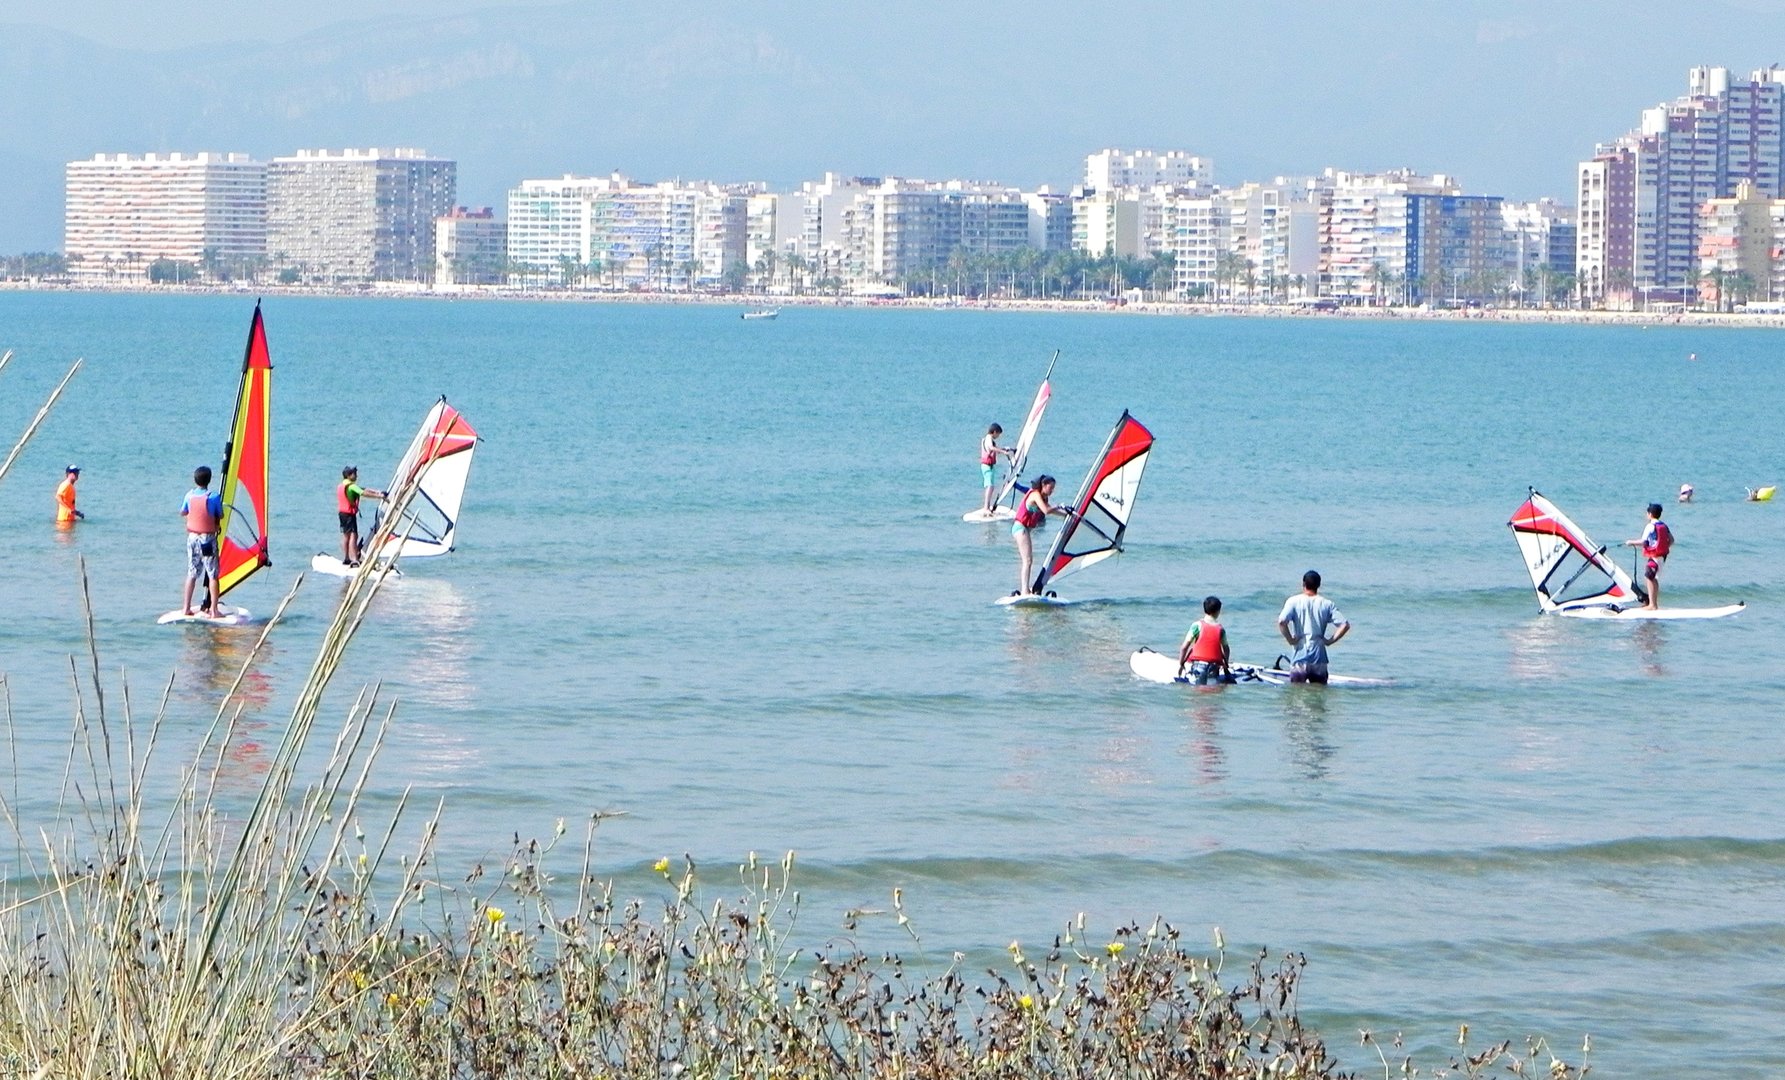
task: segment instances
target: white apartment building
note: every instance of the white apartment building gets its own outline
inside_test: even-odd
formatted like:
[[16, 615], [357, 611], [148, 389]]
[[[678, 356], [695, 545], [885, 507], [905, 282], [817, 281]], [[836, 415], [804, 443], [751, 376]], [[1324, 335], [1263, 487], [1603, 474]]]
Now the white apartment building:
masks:
[[1359, 174], [1327, 169], [1320, 180], [1321, 204], [1319, 227], [1321, 260], [1318, 271], [1321, 295], [1359, 302], [1388, 303], [1403, 296], [1409, 284], [1408, 207], [1406, 196], [1413, 194], [1458, 195], [1458, 186], [1446, 175], [1422, 176], [1405, 169], [1379, 174]]
[[267, 166], [267, 251], [276, 267], [292, 270], [304, 281], [330, 283], [430, 280], [435, 264], [434, 222], [454, 210], [456, 195], [456, 161], [431, 157], [423, 150], [409, 148], [299, 151], [294, 156], [274, 158]]
[[1105, 149], [1086, 156], [1083, 187], [1092, 192], [1110, 192], [1128, 189], [1149, 189], [1163, 187], [1208, 186], [1214, 181], [1212, 160], [1178, 150], [1166, 151]]
[[157, 260], [170, 260], [213, 276], [245, 273], [258, 265], [266, 251], [266, 165], [240, 153], [159, 154], [97, 154], [91, 159], [65, 165], [65, 252], [71, 277], [91, 281], [146, 280]]
[[519, 284], [600, 285], [616, 288], [685, 289], [718, 283], [729, 269], [746, 258], [749, 195], [741, 190], [671, 181], [641, 185], [615, 173], [608, 177], [567, 176], [555, 180], [524, 180], [508, 197], [511, 281]]
[[1218, 196], [1226, 205], [1230, 241], [1228, 247], [1244, 277], [1254, 280], [1253, 290], [1275, 298], [1299, 297], [1311, 293], [1318, 284], [1320, 208], [1318, 182], [1310, 178], [1297, 180], [1280, 177], [1267, 183], [1250, 182]]
[[435, 264], [434, 281], [436, 288], [475, 285], [501, 284], [506, 278], [507, 260], [506, 224], [496, 218], [491, 207], [475, 210], [459, 207], [435, 222]]
[[1532, 202], [1507, 202], [1502, 204], [1502, 226], [1506, 234], [1508, 272], [1515, 292], [1522, 298], [1534, 302], [1548, 299], [1552, 281], [1575, 272], [1578, 237], [1575, 209], [1545, 198]]
[[1233, 244], [1229, 201], [1213, 194], [1180, 196], [1170, 199], [1165, 206], [1171, 234], [1167, 249], [1173, 256], [1174, 291], [1181, 297], [1192, 298], [1223, 299], [1231, 294], [1230, 259]]
[[[1147, 217], [1142, 204], [1152, 197], [1138, 191], [1076, 191], [1072, 203], [1072, 249], [1096, 258], [1106, 256], [1139, 257], [1145, 254], [1143, 220]], [[1153, 216], [1158, 228], [1163, 229], [1163, 213], [1156, 207]]]

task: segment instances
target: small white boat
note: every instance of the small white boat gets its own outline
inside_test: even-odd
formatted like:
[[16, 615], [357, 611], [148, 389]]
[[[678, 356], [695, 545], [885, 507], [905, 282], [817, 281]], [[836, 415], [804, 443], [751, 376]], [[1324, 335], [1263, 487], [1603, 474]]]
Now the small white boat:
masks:
[[773, 320], [779, 315], [779, 308], [763, 308], [742, 313], [741, 318], [745, 320]]

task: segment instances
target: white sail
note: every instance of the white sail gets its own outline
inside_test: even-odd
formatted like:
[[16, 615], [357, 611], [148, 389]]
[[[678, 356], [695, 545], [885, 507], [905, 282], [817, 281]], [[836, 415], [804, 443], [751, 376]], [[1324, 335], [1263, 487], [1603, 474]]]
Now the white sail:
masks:
[[1014, 453], [1009, 463], [1006, 481], [994, 505], [1002, 504], [1012, 499], [1026, 464], [1028, 456], [1043, 416], [1051, 399], [1051, 385], [1050, 380], [1054, 362], [1050, 362], [1049, 368], [1038, 390], [1014, 448]]
[[1582, 529], [1535, 489], [1530, 489], [1529, 496], [1508, 522], [1519, 545], [1542, 611], [1551, 612], [1597, 607], [1618, 608], [1643, 602], [1643, 594], [1630, 577]]
[[1123, 538], [1133, 512], [1141, 479], [1154, 439], [1149, 431], [1125, 411], [1086, 477], [1072, 510], [1039, 570], [1032, 591], [1040, 595], [1052, 581], [1106, 559], [1122, 550]]
[[432, 557], [446, 554], [454, 548], [462, 499], [478, 435], [444, 397], [433, 406], [398, 465], [386, 495], [397, 513], [376, 553], [379, 559]]

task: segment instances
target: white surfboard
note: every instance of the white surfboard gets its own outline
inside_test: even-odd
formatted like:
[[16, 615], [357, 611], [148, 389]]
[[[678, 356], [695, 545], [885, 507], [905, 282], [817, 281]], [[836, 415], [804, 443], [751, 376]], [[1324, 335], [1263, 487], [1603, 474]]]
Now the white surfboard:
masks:
[[[311, 560], [312, 571], [345, 579], [350, 578], [357, 573], [358, 567], [348, 565], [335, 556], [324, 553], [317, 553]], [[391, 566], [388, 571], [393, 578], [403, 576], [399, 567]]]
[[238, 626], [245, 625], [252, 621], [252, 614], [247, 609], [220, 604], [221, 617], [214, 618], [206, 614], [188, 614], [178, 609], [164, 613], [157, 618], [157, 624], [164, 625], [183, 623], [193, 623], [217, 626]]
[[1711, 608], [1676, 608], [1664, 607], [1652, 610], [1640, 607], [1618, 608], [1601, 605], [1557, 609], [1554, 613], [1561, 616], [1577, 618], [1620, 621], [1687, 620], [1715, 619], [1735, 615], [1745, 610], [1745, 601], [1734, 604]]
[[963, 515], [962, 520], [971, 523], [990, 523], [1013, 520], [1015, 515], [1013, 510], [1006, 506], [1001, 505], [996, 507], [989, 514], [982, 509], [969, 512]]
[[[1174, 657], [1144, 647], [1130, 656], [1130, 669], [1136, 676], [1151, 682], [1167, 684], [1192, 684], [1192, 679], [1177, 676], [1178, 660]], [[1236, 685], [1268, 683], [1275, 685], [1288, 685], [1291, 673], [1284, 668], [1254, 664], [1232, 664], [1231, 671]], [[1330, 675], [1326, 685], [1340, 687], [1383, 687], [1395, 685], [1391, 679], [1338, 675]]]
[[1021, 607], [1056, 607], [1069, 606], [1073, 601], [1064, 600], [1053, 594], [1019, 594], [1013, 593], [997, 598], [995, 602], [998, 606]]

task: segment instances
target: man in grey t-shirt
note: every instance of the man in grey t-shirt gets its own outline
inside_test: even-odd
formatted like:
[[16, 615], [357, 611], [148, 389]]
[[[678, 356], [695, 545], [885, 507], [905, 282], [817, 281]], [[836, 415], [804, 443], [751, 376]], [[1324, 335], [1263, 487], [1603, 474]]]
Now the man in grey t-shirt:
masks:
[[1340, 641], [1350, 629], [1350, 624], [1331, 601], [1319, 595], [1321, 576], [1317, 571], [1309, 570], [1302, 576], [1303, 592], [1287, 599], [1277, 622], [1278, 628], [1283, 637], [1295, 650], [1291, 658], [1290, 682], [1325, 684], [1328, 680], [1327, 647]]

